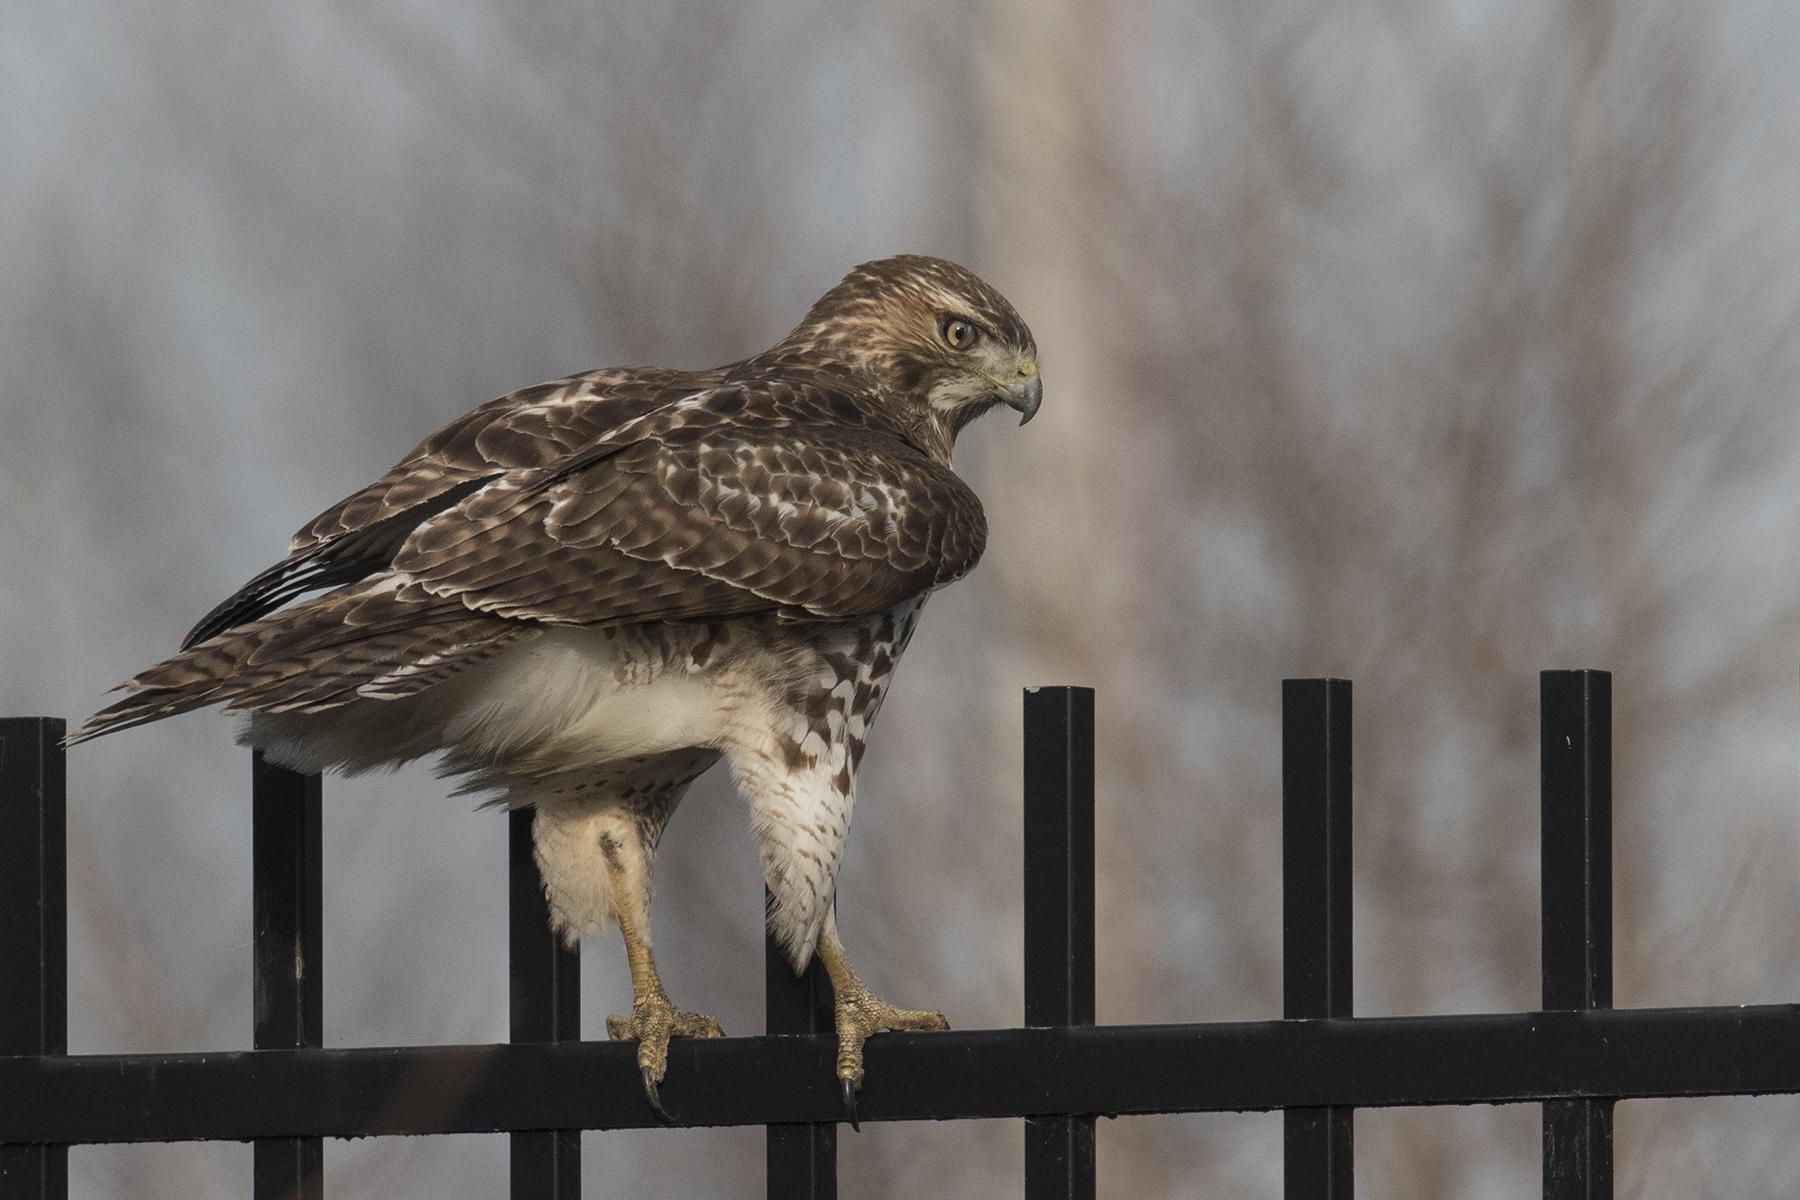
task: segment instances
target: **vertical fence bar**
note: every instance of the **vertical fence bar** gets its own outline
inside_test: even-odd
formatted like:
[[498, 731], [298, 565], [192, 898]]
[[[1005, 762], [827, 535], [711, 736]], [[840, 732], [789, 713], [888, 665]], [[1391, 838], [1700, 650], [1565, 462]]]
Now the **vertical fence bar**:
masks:
[[[67, 1050], [66, 887], [66, 807], [62, 720], [47, 718], [0, 719], [0, 1055], [64, 1054]], [[65, 1200], [67, 1193], [67, 1147], [60, 1145], [0, 1145], [0, 1197], [4, 1200]]]
[[[1075, 1026], [1095, 1023], [1094, 736], [1094, 691], [1086, 687], [1043, 687], [1027, 689], [1024, 695], [1024, 935], [1025, 1025], [1030, 1026]], [[1093, 1200], [1096, 1193], [1095, 1117], [1091, 1115], [1028, 1117], [1025, 1124], [1025, 1200]]]
[[[534, 854], [533, 809], [521, 808], [509, 812], [509, 992], [510, 1038], [513, 1043], [575, 1041], [580, 1039], [579, 951], [565, 947], [550, 925], [548, 904]], [[580, 1130], [526, 1130], [510, 1134], [510, 1194], [514, 1200], [578, 1200], [580, 1193]]]
[[[1612, 1007], [1611, 675], [1603, 670], [1543, 671], [1540, 682], [1542, 1007], [1547, 1011]], [[1551, 1101], [1543, 1105], [1543, 1194], [1546, 1200], [1606, 1200], [1613, 1195], [1613, 1100]]]
[[[1347, 1017], [1352, 1013], [1352, 817], [1351, 682], [1343, 679], [1288, 679], [1282, 683], [1283, 901], [1283, 1011], [1285, 1019]], [[1291, 1108], [1284, 1112], [1284, 1193], [1288, 1200], [1353, 1200], [1353, 1109], [1344, 1107]]]
[[[270, 764], [257, 751], [253, 757], [253, 883], [254, 1045], [257, 1050], [322, 1046], [322, 815], [320, 779]], [[316, 1137], [257, 1138], [253, 1144], [255, 1200], [323, 1200], [323, 1139]]]
[[[766, 1126], [766, 1156], [767, 1196], [772, 1200], [837, 1200], [837, 1126], [833, 1123], [777, 1123]], [[765, 933], [765, 1033], [772, 1035], [835, 1033], [833, 999], [828, 978], [816, 954], [804, 975], [797, 978], [778, 942]]]

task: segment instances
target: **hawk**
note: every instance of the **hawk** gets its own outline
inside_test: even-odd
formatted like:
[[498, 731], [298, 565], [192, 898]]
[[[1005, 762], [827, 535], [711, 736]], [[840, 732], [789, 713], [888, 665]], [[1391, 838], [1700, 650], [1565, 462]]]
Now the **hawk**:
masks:
[[946, 1029], [941, 1013], [899, 1009], [873, 996], [849, 966], [834, 919], [833, 896], [869, 731], [928, 595], [974, 568], [987, 537], [982, 505], [949, 464], [958, 433], [998, 404], [1032, 418], [1042, 398], [1034, 338], [1009, 301], [966, 269], [938, 258], [901, 256], [856, 266], [774, 347], [729, 366], [695, 372], [646, 367], [589, 371], [491, 400], [429, 437], [379, 480], [325, 511], [296, 534], [288, 553], [199, 620], [176, 654], [120, 685], [129, 695], [91, 717], [71, 743], [212, 704], [250, 714], [242, 739], [292, 769], [361, 771], [435, 754], [462, 791], [533, 809], [534, 845], [554, 926], [569, 942], [616, 922], [626, 949], [634, 997], [630, 1016], [608, 1018], [609, 1036], [634, 1040], [647, 1098], [658, 1113], [669, 1038], [720, 1036], [715, 1019], [676, 1008], [660, 983], [650, 945], [651, 873], [658, 838], [691, 783], [722, 758], [748, 804], [769, 897], [767, 924], [798, 972], [818, 953], [836, 996], [837, 1073], [852, 1120], [866, 1037], [883, 1029]]

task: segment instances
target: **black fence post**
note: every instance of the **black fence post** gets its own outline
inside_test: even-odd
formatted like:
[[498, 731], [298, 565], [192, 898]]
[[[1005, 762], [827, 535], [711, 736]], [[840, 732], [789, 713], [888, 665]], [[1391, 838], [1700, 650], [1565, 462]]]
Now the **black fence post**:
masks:
[[[837, 1125], [833, 1123], [771, 1123], [766, 1128], [766, 1184], [769, 1200], [835, 1200], [837, 1193]], [[833, 998], [828, 978], [816, 954], [802, 977], [796, 977], [783, 950], [773, 937], [765, 933], [765, 1032], [770, 1035], [835, 1034]]]
[[[1544, 671], [1540, 678], [1542, 1003], [1545, 1010], [1603, 1009], [1612, 1007], [1611, 718], [1611, 675], [1603, 670]], [[1547, 1101], [1543, 1106], [1543, 1194], [1546, 1200], [1606, 1200], [1613, 1195], [1613, 1100]]]
[[[254, 1048], [279, 1049], [322, 1046], [322, 813], [320, 777], [303, 775], [267, 762], [258, 751], [253, 755], [253, 886]], [[323, 1139], [316, 1137], [256, 1138], [253, 1144], [254, 1197], [258, 1200], [323, 1200]]]
[[[67, 1052], [66, 885], [66, 807], [62, 720], [47, 718], [0, 719], [0, 1055], [61, 1055]], [[0, 1197], [4, 1200], [65, 1200], [67, 1193], [67, 1145], [0, 1145]]]
[[[1282, 683], [1283, 899], [1283, 1016], [1290, 1019], [1350, 1017], [1352, 1010], [1351, 682], [1343, 679], [1288, 679]], [[1353, 1200], [1353, 1109], [1346, 1107], [1290, 1108], [1285, 1111], [1284, 1186], [1287, 1200]]]
[[[510, 1040], [515, 1043], [577, 1041], [580, 1037], [579, 949], [566, 948], [550, 926], [548, 905], [534, 853], [533, 808], [519, 808], [509, 812], [509, 992]], [[580, 1195], [580, 1130], [523, 1130], [510, 1135], [510, 1185], [512, 1200], [577, 1200]]]
[[[1024, 1021], [1027, 1026], [1087, 1026], [1095, 1020], [1094, 736], [1094, 691], [1080, 686], [1027, 688], [1024, 695]], [[1096, 1135], [1094, 1115], [1028, 1116], [1025, 1123], [1025, 1200], [1093, 1200], [1096, 1193]]]

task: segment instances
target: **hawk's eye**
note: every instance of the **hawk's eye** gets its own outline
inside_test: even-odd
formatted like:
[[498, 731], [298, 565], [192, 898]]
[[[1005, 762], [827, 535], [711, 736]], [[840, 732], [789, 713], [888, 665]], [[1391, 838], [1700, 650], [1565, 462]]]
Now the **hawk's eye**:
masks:
[[972, 347], [978, 339], [978, 331], [972, 322], [958, 317], [948, 317], [943, 320], [941, 327], [941, 335], [945, 343], [952, 348], [959, 350], [966, 350]]

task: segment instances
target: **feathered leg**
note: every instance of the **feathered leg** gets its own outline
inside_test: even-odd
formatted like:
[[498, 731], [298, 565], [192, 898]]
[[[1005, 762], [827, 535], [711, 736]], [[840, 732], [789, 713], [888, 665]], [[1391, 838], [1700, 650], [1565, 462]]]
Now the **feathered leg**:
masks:
[[946, 1030], [950, 1026], [941, 1011], [902, 1010], [872, 995], [850, 966], [837, 934], [834, 907], [819, 936], [817, 948], [833, 988], [839, 1046], [836, 1068], [848, 1117], [854, 1129], [859, 1128], [855, 1098], [864, 1078], [863, 1044], [871, 1034], [884, 1030]]
[[534, 844], [554, 927], [571, 943], [616, 919], [625, 946], [633, 990], [631, 1016], [608, 1016], [606, 1025], [611, 1039], [639, 1041], [638, 1062], [649, 1104], [667, 1120], [657, 1089], [666, 1072], [668, 1043], [672, 1036], [719, 1037], [723, 1032], [713, 1017], [676, 1009], [667, 996], [655, 967], [650, 930], [652, 871], [657, 841], [689, 785], [717, 759], [716, 752], [688, 750], [623, 767], [605, 766], [521, 787], [535, 794]]
[[666, 1074], [668, 1045], [671, 1037], [719, 1037], [724, 1034], [717, 1020], [708, 1015], [678, 1010], [667, 997], [654, 963], [649, 926], [650, 857], [635, 830], [628, 833], [608, 829], [600, 834], [600, 849], [622, 938], [626, 949], [633, 990], [633, 1007], [629, 1017], [607, 1016], [608, 1036], [615, 1040], [637, 1040], [639, 1044], [637, 1059], [649, 1104], [665, 1121], [671, 1119], [660, 1101], [658, 1086]]

